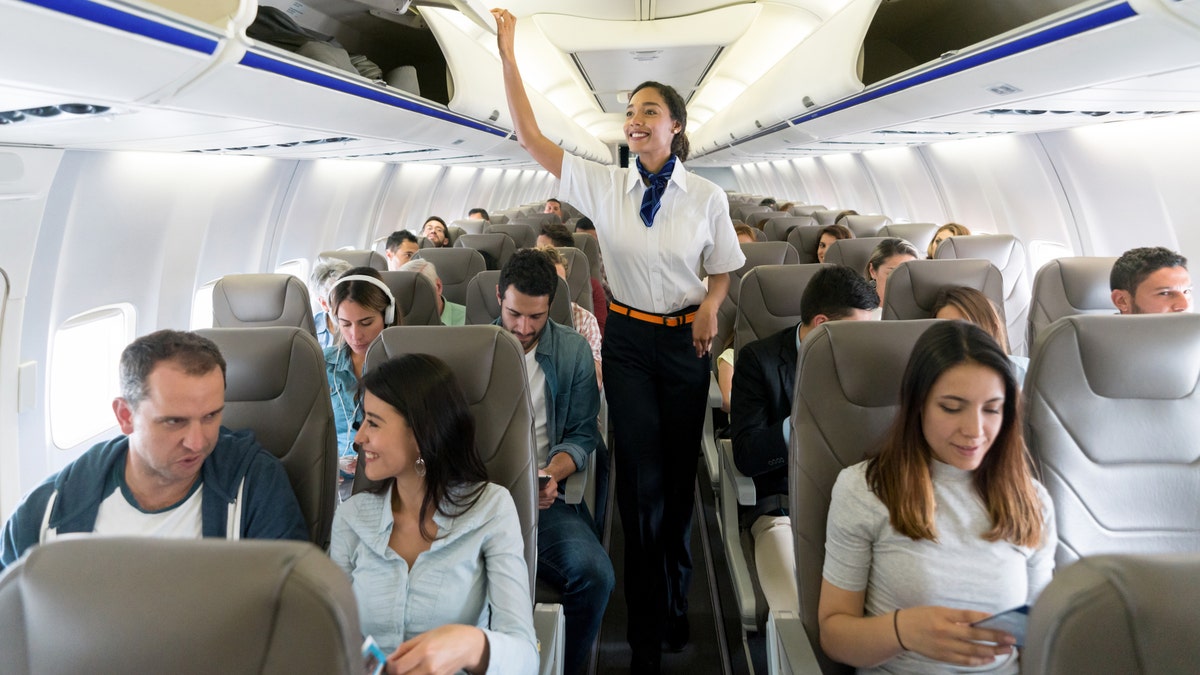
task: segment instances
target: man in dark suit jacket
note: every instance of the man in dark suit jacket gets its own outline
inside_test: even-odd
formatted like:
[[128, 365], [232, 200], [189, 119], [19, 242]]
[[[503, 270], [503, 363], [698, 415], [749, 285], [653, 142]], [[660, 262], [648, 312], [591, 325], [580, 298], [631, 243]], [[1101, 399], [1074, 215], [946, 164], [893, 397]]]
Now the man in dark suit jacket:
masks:
[[860, 273], [846, 266], [823, 268], [811, 280], [801, 297], [801, 323], [741, 348], [736, 360], [731, 395], [731, 433], [735, 465], [744, 474], [754, 478], [758, 504], [742, 513], [742, 526], [750, 529], [755, 541], [755, 561], [760, 583], [771, 610], [799, 611], [791, 530], [787, 511], [788, 497], [788, 445], [794, 381], [800, 344], [810, 331], [826, 321], [845, 320], [869, 320], [878, 306], [878, 297]]

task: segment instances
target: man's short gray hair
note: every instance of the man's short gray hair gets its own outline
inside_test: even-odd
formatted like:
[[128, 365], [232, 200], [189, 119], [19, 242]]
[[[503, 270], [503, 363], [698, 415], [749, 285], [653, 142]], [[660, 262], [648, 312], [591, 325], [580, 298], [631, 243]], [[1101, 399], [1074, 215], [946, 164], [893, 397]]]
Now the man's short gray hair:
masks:
[[418, 258], [410, 261], [401, 266], [398, 271], [406, 271], [415, 272], [425, 277], [436, 289], [439, 278], [435, 265], [431, 262], [427, 260]]

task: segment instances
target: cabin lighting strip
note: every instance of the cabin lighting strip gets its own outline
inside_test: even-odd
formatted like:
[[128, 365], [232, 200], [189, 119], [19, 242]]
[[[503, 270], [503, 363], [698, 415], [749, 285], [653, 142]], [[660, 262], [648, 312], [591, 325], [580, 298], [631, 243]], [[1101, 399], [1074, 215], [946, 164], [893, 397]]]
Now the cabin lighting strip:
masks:
[[938, 79], [1099, 28], [1136, 16], [1136, 12], [1127, 1], [1117, 4], [1057, 25], [1051, 26], [1046, 29], [982, 51], [915, 75], [907, 79], [856, 95], [791, 120], [791, 125], [797, 125]]

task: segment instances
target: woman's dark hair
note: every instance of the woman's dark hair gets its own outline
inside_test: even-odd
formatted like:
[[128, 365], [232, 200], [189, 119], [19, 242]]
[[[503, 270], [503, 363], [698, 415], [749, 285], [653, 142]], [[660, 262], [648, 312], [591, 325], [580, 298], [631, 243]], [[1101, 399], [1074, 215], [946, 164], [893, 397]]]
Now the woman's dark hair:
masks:
[[923, 413], [928, 396], [938, 379], [952, 367], [973, 362], [996, 372], [1004, 382], [1005, 395], [1002, 426], [978, 468], [973, 473], [972, 482], [990, 517], [992, 528], [982, 535], [988, 541], [1006, 540], [1018, 546], [1037, 547], [1044, 535], [1040, 500], [1032, 480], [1031, 459], [1024, 442], [1020, 412], [1020, 390], [1008, 358], [994, 339], [978, 326], [962, 321], [935, 322], [916, 342], [906, 368], [900, 389], [900, 408], [879, 454], [868, 462], [865, 480], [889, 512], [890, 523], [896, 531], [913, 539], [937, 540], [934, 497], [930, 465], [935, 460], [924, 436]]
[[[363, 307], [378, 312], [385, 317], [387, 308], [392, 302], [380, 287], [365, 281], [353, 280], [344, 282], [335, 282], [329, 292], [329, 303], [330, 311], [336, 320], [338, 308], [343, 302], [350, 300]], [[382, 283], [382, 277], [377, 269], [365, 266], [352, 268], [341, 275], [339, 279], [351, 276], [367, 276], [378, 280]], [[402, 324], [401, 310], [397, 305], [393, 322], [387, 325], [397, 326]], [[340, 343], [343, 339], [339, 331], [337, 339]]]
[[1005, 353], [1009, 352], [1006, 328], [991, 300], [979, 290], [963, 286], [948, 286], [939, 290], [930, 312], [935, 316], [946, 307], [953, 307], [967, 321], [979, 326], [995, 339]]
[[879, 242], [873, 250], [871, 254], [866, 267], [863, 272], [865, 278], [870, 279], [872, 270], [878, 270], [883, 263], [890, 258], [897, 255], [909, 255], [919, 260], [920, 254], [911, 243], [901, 238], [886, 238]]
[[[403, 417], [413, 432], [426, 472], [424, 478], [426, 492], [420, 507], [420, 532], [427, 541], [434, 538], [426, 531], [425, 524], [431, 508], [447, 516], [460, 515], [473, 507], [483, 493], [487, 479], [486, 470], [475, 445], [475, 423], [462, 390], [447, 364], [433, 355], [409, 354], [393, 358], [368, 371], [363, 377], [362, 388], [393, 408]], [[372, 492], [385, 492], [392, 487], [395, 478], [388, 478], [372, 488]]]
[[631, 94], [631, 98], [640, 90], [649, 87], [656, 89], [666, 103], [671, 119], [680, 124], [680, 131], [674, 135], [671, 145], [671, 152], [681, 161], [686, 162], [690, 149], [690, 145], [686, 134], [687, 122], [687, 113], [685, 101], [673, 87], [655, 81], [647, 81], [638, 85]]
[[853, 232], [843, 225], [834, 224], [823, 227], [820, 232], [821, 236], [828, 234], [839, 240], [853, 239], [854, 237]]

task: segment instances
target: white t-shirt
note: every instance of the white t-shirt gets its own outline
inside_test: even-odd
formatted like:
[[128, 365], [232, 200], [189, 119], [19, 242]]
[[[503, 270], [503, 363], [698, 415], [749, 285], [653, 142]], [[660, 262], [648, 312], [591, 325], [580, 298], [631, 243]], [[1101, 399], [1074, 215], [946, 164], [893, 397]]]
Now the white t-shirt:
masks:
[[201, 483], [197, 482], [190, 495], [181, 502], [162, 510], [154, 512], [143, 511], [126, 496], [122, 480], [100, 504], [93, 530], [93, 534], [113, 536], [139, 536], [176, 539], [198, 539], [202, 537], [202, 517], [201, 512], [202, 496]]
[[645, 186], [635, 165], [625, 168], [603, 165], [568, 154], [564, 156], [559, 195], [593, 219], [606, 268], [608, 282], [616, 300], [643, 311], [666, 314], [700, 303], [707, 293], [703, 280], [706, 275], [732, 272], [740, 268], [745, 261], [729, 216], [728, 198], [720, 188], [699, 176], [688, 173], [681, 162], [676, 163], [652, 227], [646, 227], [639, 216]]
[[547, 426], [548, 417], [545, 397], [546, 381], [544, 372], [536, 360], [536, 347], [525, 354], [526, 371], [534, 420], [537, 465], [539, 469], [543, 469], [548, 465], [549, 457], [550, 441]]

